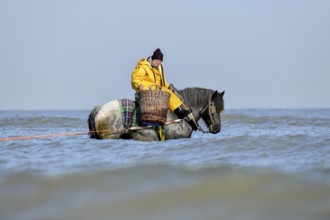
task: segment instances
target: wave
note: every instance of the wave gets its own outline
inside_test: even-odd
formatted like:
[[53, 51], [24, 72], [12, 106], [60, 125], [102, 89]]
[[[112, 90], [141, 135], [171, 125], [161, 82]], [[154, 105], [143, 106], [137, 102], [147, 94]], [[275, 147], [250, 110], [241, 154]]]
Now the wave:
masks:
[[174, 166], [154, 165], [156, 166], [135, 166], [114, 171], [83, 172], [50, 177], [41, 176], [24, 172], [16, 174], [0, 182], [0, 212], [3, 219], [22, 219], [26, 220], [51, 219], [141, 219], [145, 220], [152, 219], [245, 219], [249, 220], [278, 219], [303, 220], [307, 219], [322, 220], [329, 219], [330, 193], [329, 185], [311, 181], [302, 176], [292, 175], [286, 175], [274, 172], [256, 172], [252, 170], [222, 168], [190, 169]]

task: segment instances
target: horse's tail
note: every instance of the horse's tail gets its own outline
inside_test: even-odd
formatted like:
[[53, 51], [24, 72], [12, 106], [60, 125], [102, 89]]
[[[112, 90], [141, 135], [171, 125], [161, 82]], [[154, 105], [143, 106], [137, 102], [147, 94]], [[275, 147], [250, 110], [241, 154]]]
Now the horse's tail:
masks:
[[101, 107], [99, 106], [95, 107], [94, 108], [90, 113], [88, 119], [89, 133], [90, 138], [101, 139], [96, 131], [95, 121], [95, 117], [98, 113]]

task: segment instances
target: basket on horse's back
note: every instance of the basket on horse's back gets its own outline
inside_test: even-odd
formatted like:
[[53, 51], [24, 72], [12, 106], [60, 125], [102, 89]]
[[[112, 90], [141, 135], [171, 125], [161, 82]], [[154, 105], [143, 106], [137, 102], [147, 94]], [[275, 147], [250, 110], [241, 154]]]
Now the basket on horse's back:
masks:
[[[152, 85], [151, 87], [150, 85], [148, 90], [142, 90], [138, 92], [139, 98], [139, 103], [141, 116], [141, 121], [143, 122], [147, 122], [155, 124], [159, 124], [161, 125], [165, 123], [166, 122], [168, 106], [169, 101], [170, 97], [170, 93], [161, 90], [161, 87], [156, 85]], [[159, 89], [153, 90], [151, 89], [152, 86], [155, 86]]]

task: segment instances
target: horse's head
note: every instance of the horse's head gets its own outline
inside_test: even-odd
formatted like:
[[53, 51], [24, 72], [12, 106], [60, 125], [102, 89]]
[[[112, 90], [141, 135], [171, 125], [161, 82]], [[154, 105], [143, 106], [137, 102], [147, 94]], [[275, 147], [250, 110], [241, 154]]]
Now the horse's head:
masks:
[[221, 128], [221, 119], [220, 114], [224, 109], [224, 102], [223, 98], [225, 91], [218, 93], [218, 91], [215, 91], [214, 93], [209, 96], [208, 102], [203, 108], [200, 112], [200, 114], [202, 118], [206, 123], [208, 127], [210, 133], [216, 134], [220, 132]]

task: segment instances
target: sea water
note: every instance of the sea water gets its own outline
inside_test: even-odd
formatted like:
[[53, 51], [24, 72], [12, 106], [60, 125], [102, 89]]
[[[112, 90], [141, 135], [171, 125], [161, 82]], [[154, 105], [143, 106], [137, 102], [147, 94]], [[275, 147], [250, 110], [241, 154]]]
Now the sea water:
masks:
[[[219, 219], [240, 220], [330, 220], [330, 109], [233, 109], [225, 111], [222, 115], [222, 128], [219, 134], [204, 134], [200, 132], [194, 132], [192, 138], [165, 141], [143, 142], [131, 140], [101, 140], [89, 139], [88, 135], [80, 135], [24, 140], [12, 140], [0, 142], [0, 220], [56, 220], [119, 219], [150, 220], [187, 219], [215, 220]], [[30, 136], [88, 131], [87, 118], [90, 111], [0, 111], [0, 137]]]

